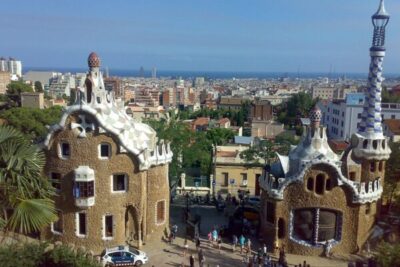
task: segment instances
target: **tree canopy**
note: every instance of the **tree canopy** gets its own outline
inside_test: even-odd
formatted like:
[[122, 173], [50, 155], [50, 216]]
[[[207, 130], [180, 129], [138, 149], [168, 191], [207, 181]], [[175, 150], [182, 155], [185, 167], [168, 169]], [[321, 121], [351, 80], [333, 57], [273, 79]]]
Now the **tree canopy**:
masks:
[[282, 105], [278, 110], [278, 120], [283, 123], [287, 125], [294, 126], [298, 123], [298, 119], [302, 117], [307, 117], [308, 113], [315, 104], [317, 100], [313, 100], [311, 95], [303, 92], [293, 95], [287, 102], [282, 104]]
[[392, 244], [388, 244], [390, 243], [383, 242], [378, 246], [377, 251], [377, 260], [379, 264], [379, 266], [383, 267], [387, 267], [400, 266], [400, 243]]
[[35, 81], [34, 85], [35, 91], [36, 92], [41, 92], [45, 91], [43, 89], [42, 83], [39, 81]]
[[196, 132], [191, 130], [189, 125], [180, 120], [180, 113], [176, 113], [170, 112], [167, 117], [163, 118], [158, 121], [153, 119], [149, 119], [144, 122], [148, 124], [157, 132], [157, 136], [159, 140], [163, 139], [167, 142], [171, 142], [171, 149], [173, 153], [173, 158], [169, 168], [170, 184], [172, 185], [178, 181], [181, 173], [185, 172], [189, 168], [200, 168], [202, 175], [209, 175], [211, 171], [212, 156], [213, 146], [226, 144], [231, 139], [234, 137], [234, 133], [229, 129], [212, 128], [205, 132]]
[[386, 198], [389, 209], [392, 207], [393, 201], [396, 197], [395, 193], [396, 193], [399, 186], [400, 180], [400, 143], [391, 142], [389, 145], [392, 151], [389, 159], [387, 160], [385, 168], [385, 179], [383, 195], [385, 200]]
[[47, 127], [45, 126], [54, 124], [60, 120], [62, 113], [62, 108], [58, 106], [55, 106], [47, 109], [29, 108], [12, 108], [0, 113], [0, 118], [5, 119], [9, 125], [14, 127], [23, 133], [29, 138], [35, 141], [35, 142], [40, 141], [44, 138], [48, 131]]
[[11, 81], [7, 86], [7, 88], [6, 93], [7, 97], [14, 106], [20, 106], [21, 104], [21, 93], [26, 92], [33, 92], [33, 88], [29, 85], [21, 81]]

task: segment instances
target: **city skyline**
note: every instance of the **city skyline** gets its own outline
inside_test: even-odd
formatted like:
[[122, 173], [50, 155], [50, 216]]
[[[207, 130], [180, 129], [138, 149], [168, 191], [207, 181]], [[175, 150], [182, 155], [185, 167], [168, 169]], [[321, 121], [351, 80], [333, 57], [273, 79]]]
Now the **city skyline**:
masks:
[[[243, 0], [227, 3], [209, 1], [195, 2], [173, 1], [135, 1], [134, 3], [123, 1], [114, 2], [112, 7], [104, 1], [97, 1], [95, 5], [88, 1], [72, 1], [60, 3], [43, 0], [34, 4], [23, 0], [16, 13], [14, 3], [6, 0], [3, 4], [3, 15], [0, 19], [3, 26], [0, 31], [8, 40], [0, 45], [1, 56], [12, 56], [22, 60], [24, 66], [48, 68], [55, 67], [81, 68], [86, 64], [81, 60], [84, 55], [93, 50], [102, 54], [103, 64], [111, 69], [127, 69], [136, 70], [143, 66], [148, 69], [191, 71], [288, 72], [342, 72], [365, 73], [369, 70], [365, 68], [369, 60], [368, 51], [372, 34], [372, 26], [368, 14], [376, 8], [378, 1], [368, 1], [354, 0], [351, 4], [342, 0], [321, 3], [315, 0], [304, 2], [285, 0], [278, 3], [265, 1], [255, 1], [249, 6]], [[399, 73], [399, 67], [396, 63], [400, 60], [400, 53], [396, 51], [400, 38], [396, 27], [400, 22], [396, 15], [400, 9], [400, 4], [393, 1], [386, 1], [387, 8], [392, 14], [386, 46], [390, 56], [385, 62], [385, 73]]]

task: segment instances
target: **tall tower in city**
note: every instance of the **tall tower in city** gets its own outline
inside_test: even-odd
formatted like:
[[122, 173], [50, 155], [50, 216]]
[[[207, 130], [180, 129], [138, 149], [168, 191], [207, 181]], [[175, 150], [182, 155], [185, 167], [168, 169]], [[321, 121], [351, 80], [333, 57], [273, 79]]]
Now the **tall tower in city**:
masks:
[[388, 159], [391, 151], [383, 134], [382, 126], [381, 103], [382, 82], [384, 79], [382, 75], [383, 66], [382, 66], [385, 53], [385, 29], [389, 21], [389, 14], [385, 11], [384, 0], [381, 0], [378, 10], [372, 17], [372, 22], [374, 27], [372, 45], [370, 49], [370, 54], [371, 60], [369, 69], [368, 86], [365, 95], [365, 101], [360, 126], [357, 133], [352, 138], [354, 149], [354, 154], [357, 158], [364, 159], [371, 165], [375, 161]]
[[157, 76], [157, 71], [156, 67], [153, 67], [152, 70], [152, 78], [156, 78]]
[[144, 69], [142, 65], [139, 70], [139, 77], [143, 77], [141, 78], [145, 77]]

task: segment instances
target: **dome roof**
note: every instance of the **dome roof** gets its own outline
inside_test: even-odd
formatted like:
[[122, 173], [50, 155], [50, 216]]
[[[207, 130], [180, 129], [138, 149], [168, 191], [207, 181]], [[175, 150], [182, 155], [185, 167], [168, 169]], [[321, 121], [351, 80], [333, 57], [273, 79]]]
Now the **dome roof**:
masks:
[[320, 122], [322, 117], [322, 113], [320, 109], [316, 104], [313, 109], [310, 112], [309, 116], [310, 120], [312, 123], [315, 122]]
[[91, 52], [88, 58], [88, 64], [89, 68], [98, 67], [100, 67], [100, 59], [96, 53], [95, 52]]

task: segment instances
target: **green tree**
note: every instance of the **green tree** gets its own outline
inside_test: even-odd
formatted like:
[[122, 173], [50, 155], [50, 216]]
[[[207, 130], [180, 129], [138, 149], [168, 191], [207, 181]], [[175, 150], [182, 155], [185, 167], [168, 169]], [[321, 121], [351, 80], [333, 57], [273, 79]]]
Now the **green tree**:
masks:
[[385, 168], [385, 180], [383, 194], [384, 198], [386, 199], [389, 210], [391, 209], [395, 195], [398, 189], [400, 180], [400, 143], [391, 142], [389, 145], [392, 151], [389, 159], [387, 160]]
[[150, 119], [143, 121], [148, 124], [157, 132], [157, 136], [159, 140], [163, 140], [171, 143], [171, 149], [173, 153], [173, 158], [169, 168], [170, 186], [172, 186], [179, 181], [179, 177], [184, 169], [182, 157], [183, 153], [191, 144], [193, 137], [193, 133], [190, 129], [188, 124], [186, 124], [179, 119], [179, 115], [173, 112], [169, 112], [168, 115], [158, 121], [153, 119]]
[[317, 100], [313, 100], [311, 95], [303, 92], [293, 95], [286, 103], [282, 104], [283, 106], [278, 108], [278, 120], [282, 123], [292, 126], [294, 126], [298, 123], [298, 119], [302, 117], [307, 117], [308, 113], [315, 104]]
[[231, 129], [219, 128], [212, 128], [207, 131], [206, 134], [207, 139], [215, 146], [220, 145], [224, 145], [234, 138], [235, 134]]
[[255, 164], [261, 164], [260, 160], [264, 161], [264, 164], [270, 164], [271, 160], [275, 159], [276, 155], [275, 151], [276, 147], [276, 146], [272, 141], [268, 140], [260, 140], [257, 144], [253, 144], [249, 149], [242, 151], [239, 156], [247, 162]]
[[12, 81], [11, 83], [7, 85], [7, 89], [6, 92], [7, 96], [14, 106], [21, 106], [21, 93], [26, 92], [33, 92], [33, 91], [32, 87], [25, 83], [21, 81]]
[[71, 248], [66, 245], [61, 245], [52, 247], [49, 243], [44, 242], [42, 243], [30, 243], [14, 244], [0, 247], [0, 262], [2, 263], [2, 267], [13, 267], [17, 266], [32, 267], [46, 267], [50, 266], [65, 267], [98, 267], [102, 266], [84, 252], [85, 251], [79, 250], [76, 252]]
[[382, 91], [382, 102], [385, 103], [400, 103], [400, 96], [393, 94], [392, 93], [388, 91], [386, 87], [384, 87]]
[[55, 106], [47, 109], [27, 108], [19, 108], [15, 107], [0, 113], [0, 118], [7, 120], [8, 124], [12, 126], [17, 129], [23, 133], [29, 138], [36, 142], [42, 141], [48, 131], [46, 127], [48, 125], [52, 125], [56, 123], [60, 120], [62, 113], [62, 108], [58, 106]]
[[[50, 199], [53, 195], [54, 191], [48, 180], [42, 177], [42, 169], [44, 165], [44, 156], [37, 146], [31, 144], [21, 133], [9, 126], [0, 126], [0, 203], [2, 210], [0, 217], [0, 224], [3, 231], [11, 231], [23, 233], [29, 233], [39, 231], [57, 218], [55, 213], [54, 202]], [[9, 210], [13, 210], [10, 216]]]
[[43, 89], [43, 87], [40, 81], [35, 81], [34, 85], [35, 91], [36, 92], [41, 92], [45, 91]]
[[400, 266], [400, 243], [392, 244], [388, 244], [390, 243], [383, 242], [378, 246], [377, 251], [377, 256], [376, 256], [379, 266], [383, 267], [387, 267]]

